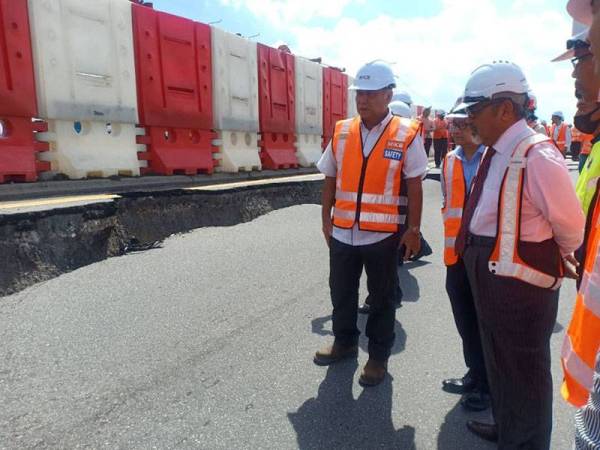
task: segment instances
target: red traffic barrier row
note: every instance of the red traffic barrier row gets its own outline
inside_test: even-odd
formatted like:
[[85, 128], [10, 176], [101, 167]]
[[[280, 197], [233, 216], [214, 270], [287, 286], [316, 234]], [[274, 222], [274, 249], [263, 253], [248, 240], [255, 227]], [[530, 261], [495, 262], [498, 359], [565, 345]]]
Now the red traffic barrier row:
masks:
[[[132, 27], [135, 51], [139, 125], [142, 130], [136, 141], [147, 148], [138, 154], [139, 159], [148, 161], [148, 167], [142, 170], [142, 174], [181, 174], [212, 173], [217, 165], [213, 110], [213, 75], [211, 26], [152, 9], [152, 3], [135, 0], [132, 4]], [[0, 0], [0, 122], [0, 183], [12, 180], [35, 181], [39, 172], [49, 170], [48, 163], [38, 162], [37, 153], [48, 149], [46, 144], [36, 142], [35, 134], [44, 130], [39, 121], [33, 121], [38, 115], [31, 30], [27, 0]], [[279, 169], [299, 166], [296, 154], [296, 111], [295, 58], [292, 54], [259, 44], [257, 48], [259, 99], [259, 142], [261, 162], [265, 169]], [[332, 135], [335, 122], [346, 117], [348, 77], [334, 68], [323, 68], [323, 143], [328, 142]]]

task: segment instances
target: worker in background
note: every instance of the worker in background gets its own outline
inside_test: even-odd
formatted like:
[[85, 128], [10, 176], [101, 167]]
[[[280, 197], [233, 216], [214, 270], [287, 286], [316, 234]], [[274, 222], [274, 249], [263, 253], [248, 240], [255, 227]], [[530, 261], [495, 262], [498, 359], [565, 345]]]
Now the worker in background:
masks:
[[537, 108], [537, 98], [534, 94], [530, 92], [529, 95], [529, 102], [527, 107], [527, 111], [528, 115], [527, 118], [527, 122], [528, 126], [538, 133], [548, 135], [546, 127], [538, 123], [538, 118], [535, 113]]
[[439, 168], [443, 159], [446, 155], [448, 148], [448, 125], [445, 119], [445, 112], [440, 110], [436, 114], [436, 118], [434, 122], [433, 140], [435, 168]]
[[435, 128], [434, 121], [430, 117], [431, 111], [431, 107], [426, 107], [423, 111], [420, 121], [422, 122], [422, 136], [424, 144], [424, 147], [427, 158], [429, 158], [431, 148], [433, 140], [433, 132]]
[[492, 409], [496, 425], [471, 420], [466, 424], [470, 431], [484, 439], [498, 441], [498, 449], [527, 449], [548, 450], [550, 446], [553, 396], [550, 349], [550, 340], [556, 321], [560, 285], [564, 275], [575, 277], [573, 252], [582, 244], [584, 220], [565, 161], [549, 137], [534, 132], [525, 122], [529, 88], [525, 75], [519, 67], [509, 62], [501, 61], [481, 66], [472, 73], [466, 85], [462, 107], [466, 108], [472, 128], [488, 148], [483, 157], [464, 209], [455, 248], [457, 254], [463, 258], [475, 300], [492, 402]]
[[[405, 260], [419, 252], [422, 203], [422, 178], [427, 169], [427, 161], [420, 135], [420, 122], [393, 116], [389, 109], [395, 83], [395, 77], [390, 67], [382, 61], [374, 61], [361, 67], [350, 89], [356, 90], [357, 118], [339, 121], [336, 125], [333, 140], [328, 145], [317, 166], [325, 176], [322, 200], [322, 230], [329, 248], [330, 274], [329, 281], [333, 308], [332, 317], [334, 343], [316, 352], [314, 362], [319, 365], [329, 365], [345, 359], [357, 357], [359, 331], [357, 327], [357, 315], [360, 278], [364, 267], [366, 274], [371, 307], [366, 326], [369, 358], [359, 377], [359, 383], [364, 386], [375, 386], [383, 381], [387, 372], [387, 363], [395, 338], [395, 314], [394, 297], [398, 280], [397, 267], [398, 247], [405, 246]], [[406, 183], [408, 200], [408, 223], [404, 234], [400, 237], [400, 195], [402, 182]]]
[[571, 132], [568, 126], [564, 121], [564, 116], [561, 111], [557, 111], [552, 114], [552, 124], [550, 132], [550, 136], [555, 143], [562, 154], [566, 157], [566, 151], [570, 148], [571, 140]]
[[[406, 229], [408, 208], [408, 199], [406, 189], [406, 183], [403, 182], [399, 209], [401, 218], [400, 234], [402, 235]], [[389, 105], [390, 111], [395, 116], [401, 117], [409, 119], [412, 117], [412, 111], [408, 104], [400, 100], [394, 100]], [[431, 255], [433, 251], [425, 239], [421, 234], [421, 243], [419, 252], [410, 259], [414, 261], [426, 256]], [[394, 299], [396, 308], [401, 307], [403, 293], [399, 281]], [[362, 314], [369, 314], [371, 310], [370, 303], [370, 298], [368, 295], [364, 303], [359, 307], [358, 312]], [[405, 248], [399, 247], [398, 266], [404, 266], [404, 260]], [[405, 92], [402, 95], [405, 100], [410, 98], [409, 94]], [[393, 99], [399, 97], [394, 95]]]
[[[407, 91], [403, 90], [398, 90], [400, 91], [395, 91], [392, 97], [392, 103], [396, 104], [396, 102], [400, 102], [408, 106], [409, 110], [411, 111], [409, 116], [406, 118], [412, 118], [412, 110], [411, 110], [413, 103], [412, 97], [411, 96]], [[405, 116], [400, 116], [403, 117]]]
[[[477, 315], [473, 295], [462, 258], [457, 255], [454, 248], [460, 225], [465, 203], [484, 151], [485, 147], [468, 124], [468, 117], [464, 111], [457, 111], [453, 109], [447, 117], [450, 133], [457, 145], [456, 149], [448, 153], [442, 165], [441, 178], [441, 185], [443, 197], [442, 215], [444, 223], [444, 262], [446, 266], [446, 289], [451, 305], [455, 323], [462, 342], [464, 360], [468, 371], [462, 378], [447, 379], [442, 382], [443, 391], [462, 395], [461, 403], [467, 410], [482, 411], [490, 407], [489, 391]], [[462, 97], [456, 104], [462, 103]]]
[[550, 136], [551, 132], [550, 128], [545, 120], [543, 120], [540, 122], [541, 126], [543, 126], [545, 130], [545, 134], [548, 136]]
[[546, 128], [538, 122], [538, 117], [532, 112], [530, 112], [528, 117], [527, 118], [527, 122], [528, 126], [538, 133], [543, 134], [547, 136]]
[[600, 227], [600, 201], [598, 176], [600, 172], [594, 160], [600, 157], [598, 142], [600, 138], [600, 104], [599, 100], [600, 84], [600, 32], [600, 1], [569, 0], [567, 8], [575, 20], [591, 27], [586, 41], [591, 43], [591, 47], [581, 49], [574, 58], [574, 76], [578, 101], [574, 125], [582, 132], [594, 135], [592, 151], [580, 175], [577, 186], [580, 200], [583, 196], [583, 206], [587, 213], [585, 236], [581, 261], [575, 310], [565, 338], [562, 354], [562, 363], [565, 376], [561, 391], [564, 398], [570, 403], [578, 408], [575, 419], [575, 450], [600, 449], [600, 310], [596, 307], [600, 302], [597, 285], [600, 274]]
[[589, 154], [592, 146], [591, 142], [594, 136], [590, 134], [583, 133], [574, 126], [572, 126], [571, 129], [572, 138], [571, 147], [571, 152], [573, 160], [579, 162], [579, 174], [581, 172]]

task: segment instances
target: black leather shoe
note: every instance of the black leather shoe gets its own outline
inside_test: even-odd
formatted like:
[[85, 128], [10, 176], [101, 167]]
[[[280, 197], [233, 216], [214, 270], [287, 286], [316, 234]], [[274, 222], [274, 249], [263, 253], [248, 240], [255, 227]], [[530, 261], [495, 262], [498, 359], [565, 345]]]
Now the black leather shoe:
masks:
[[369, 314], [371, 308], [369, 304], [365, 303], [358, 308], [358, 312], [361, 314]]
[[477, 382], [471, 375], [469, 371], [465, 376], [459, 379], [449, 379], [443, 380], [442, 385], [443, 385], [442, 389], [446, 392], [458, 394], [464, 394], [472, 392], [477, 386]]
[[491, 400], [489, 394], [478, 389], [470, 393], [464, 394], [460, 401], [462, 406], [467, 410], [476, 412], [483, 411], [489, 408], [491, 404]]
[[476, 421], [468, 421], [466, 424], [468, 430], [477, 436], [487, 441], [494, 442], [498, 442], [498, 430], [497, 425], [493, 424], [488, 424]]

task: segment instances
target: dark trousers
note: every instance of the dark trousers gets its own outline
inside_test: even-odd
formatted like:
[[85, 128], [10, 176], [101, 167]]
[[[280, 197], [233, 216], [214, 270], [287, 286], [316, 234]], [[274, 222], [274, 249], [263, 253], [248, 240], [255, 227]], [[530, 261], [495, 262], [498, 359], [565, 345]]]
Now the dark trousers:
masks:
[[477, 381], [482, 390], [487, 391], [488, 389], [487, 377], [476, 309], [472, 292], [464, 263], [460, 258], [457, 263], [447, 267], [446, 288], [450, 301], [455, 322], [457, 329], [462, 340], [463, 348], [463, 352], [465, 363], [472, 375]]
[[332, 322], [336, 343], [347, 346], [357, 345], [360, 332], [357, 327], [358, 300], [360, 276], [364, 267], [367, 276], [370, 310], [366, 326], [366, 334], [369, 339], [368, 349], [370, 358], [380, 361], [388, 361], [395, 338], [395, 309], [394, 298], [398, 281], [397, 270], [397, 262], [399, 235], [395, 234], [375, 244], [360, 246], [349, 246], [332, 238], [330, 242], [330, 288], [333, 307]]
[[427, 157], [429, 157], [430, 151], [432, 144], [433, 141], [432, 138], [425, 138], [424, 141], [424, 146]]
[[516, 279], [490, 274], [488, 263], [492, 250], [491, 244], [473, 243], [467, 246], [464, 256], [465, 265], [473, 293], [480, 326], [484, 355], [492, 401], [492, 408], [499, 432], [498, 450], [549, 450], [552, 424], [552, 405], [553, 391], [551, 371], [550, 341], [557, 314], [559, 292], [533, 286]]
[[433, 139], [434, 153], [434, 158], [436, 167], [440, 166], [441, 162], [445, 157], [447, 152], [448, 146], [448, 141], [447, 137], [442, 139]]

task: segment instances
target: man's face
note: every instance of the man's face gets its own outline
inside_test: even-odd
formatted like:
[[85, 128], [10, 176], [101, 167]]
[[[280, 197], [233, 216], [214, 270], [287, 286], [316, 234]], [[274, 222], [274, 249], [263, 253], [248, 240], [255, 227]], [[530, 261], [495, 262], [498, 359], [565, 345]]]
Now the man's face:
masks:
[[498, 101], [489, 101], [483, 102], [468, 108], [469, 119], [468, 120], [472, 133], [480, 138], [482, 143], [487, 146], [493, 146], [502, 133], [502, 116], [505, 112], [501, 106], [502, 100]]
[[558, 125], [562, 122], [561, 121], [560, 117], [556, 116], [552, 116], [551, 119], [552, 124], [557, 125]]
[[375, 91], [357, 90], [356, 93], [356, 103], [358, 112], [362, 120], [367, 122], [379, 118], [386, 113], [392, 96], [392, 90], [388, 88]]
[[474, 143], [473, 131], [469, 124], [468, 118], [454, 118], [449, 121], [449, 131], [454, 142], [457, 144], [462, 146], [466, 144], [468, 145]]
[[575, 80], [575, 95], [577, 99], [577, 110], [576, 115], [582, 115], [587, 113], [596, 108], [598, 100], [598, 94], [600, 91], [600, 77], [596, 76], [594, 69], [594, 63], [592, 55], [589, 51], [584, 50], [573, 59], [574, 68], [572, 76]]

